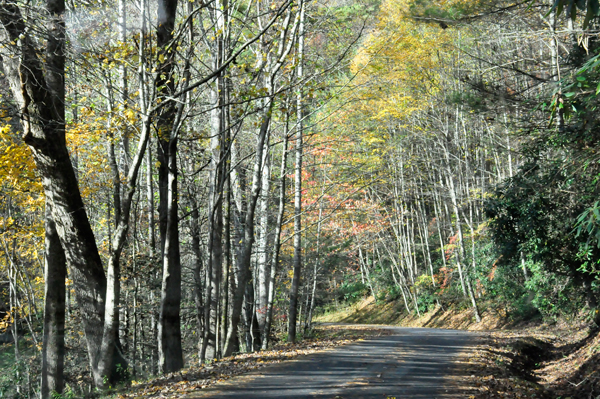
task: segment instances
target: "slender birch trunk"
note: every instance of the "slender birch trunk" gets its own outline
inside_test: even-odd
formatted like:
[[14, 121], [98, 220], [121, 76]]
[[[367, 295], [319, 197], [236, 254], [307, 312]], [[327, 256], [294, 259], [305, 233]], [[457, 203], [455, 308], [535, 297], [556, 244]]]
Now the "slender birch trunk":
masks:
[[[294, 245], [293, 270], [293, 275], [290, 293], [290, 299], [288, 321], [288, 341], [294, 343], [296, 340], [296, 329], [298, 306], [298, 298], [300, 283], [302, 264], [302, 247], [301, 228], [302, 224], [301, 220], [302, 216], [302, 172], [303, 142], [304, 126], [303, 97], [301, 87], [297, 95], [297, 131], [295, 141], [295, 156], [296, 158], [294, 180]], [[304, 47], [304, 33], [305, 1], [300, 1], [300, 18], [298, 48], [298, 79], [301, 83], [304, 77], [303, 67]]]

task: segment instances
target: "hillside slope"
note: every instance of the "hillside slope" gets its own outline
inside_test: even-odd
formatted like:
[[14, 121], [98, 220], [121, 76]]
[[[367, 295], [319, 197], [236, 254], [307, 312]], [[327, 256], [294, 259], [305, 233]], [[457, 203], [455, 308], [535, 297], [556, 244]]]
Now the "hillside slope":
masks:
[[476, 323], [471, 309], [444, 308], [439, 306], [428, 312], [417, 315], [413, 313], [407, 314], [403, 304], [399, 301], [376, 302], [373, 297], [368, 297], [354, 304], [344, 306], [316, 316], [314, 321], [318, 323], [331, 322], [338, 323], [371, 324], [393, 325], [409, 327], [422, 327], [460, 329], [482, 331], [507, 328], [515, 324], [505, 316], [492, 308], [482, 310], [482, 323]]

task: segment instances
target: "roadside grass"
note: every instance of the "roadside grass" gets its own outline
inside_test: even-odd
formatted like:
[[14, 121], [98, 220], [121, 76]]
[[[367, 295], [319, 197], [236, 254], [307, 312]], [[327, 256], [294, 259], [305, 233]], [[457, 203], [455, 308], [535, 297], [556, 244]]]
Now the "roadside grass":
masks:
[[361, 300], [352, 304], [341, 304], [337, 306], [331, 306], [324, 309], [314, 317], [314, 321], [320, 323], [344, 323], [367, 324], [397, 325], [406, 319], [407, 315], [400, 302], [395, 301], [387, 302], [376, 302], [372, 296]]

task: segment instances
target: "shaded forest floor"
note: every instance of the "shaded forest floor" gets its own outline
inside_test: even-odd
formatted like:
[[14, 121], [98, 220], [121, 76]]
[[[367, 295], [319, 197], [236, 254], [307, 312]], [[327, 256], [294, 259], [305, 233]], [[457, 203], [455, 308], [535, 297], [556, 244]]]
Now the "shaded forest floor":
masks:
[[461, 376], [455, 383], [475, 389], [472, 399], [497, 398], [596, 399], [600, 397], [600, 330], [580, 321], [570, 320], [547, 324], [540, 320], [524, 321], [512, 321], [505, 313], [489, 308], [482, 313], [482, 323], [475, 323], [471, 310], [436, 309], [420, 316], [407, 315], [399, 302], [375, 303], [371, 298], [353, 305], [320, 315], [316, 320], [323, 322], [386, 324], [410, 327], [426, 327], [477, 330], [483, 334], [474, 354], [460, 360]]

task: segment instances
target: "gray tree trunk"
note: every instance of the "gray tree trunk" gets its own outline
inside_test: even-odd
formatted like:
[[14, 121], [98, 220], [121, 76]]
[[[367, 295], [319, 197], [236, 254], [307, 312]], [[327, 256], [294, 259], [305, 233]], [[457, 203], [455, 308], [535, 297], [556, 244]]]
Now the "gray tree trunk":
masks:
[[[181, 272], [178, 223], [177, 140], [176, 106], [171, 102], [162, 107], [156, 121], [158, 133], [159, 151], [158, 155], [159, 167], [159, 223], [161, 236], [163, 272], [158, 330], [159, 368], [161, 372], [166, 373], [177, 371], [183, 367], [183, 356], [181, 342], [180, 307], [181, 297]], [[174, 73], [175, 52], [167, 50], [173, 39], [177, 6], [177, 0], [158, 0], [158, 20], [162, 22], [157, 26], [158, 68], [158, 77], [155, 85], [160, 96], [170, 96], [175, 92]]]
[[281, 244], [281, 232], [283, 223], [283, 219], [285, 207], [286, 177], [288, 149], [288, 133], [286, 124], [286, 129], [284, 133], [284, 140], [282, 152], [282, 157], [280, 171], [280, 184], [279, 191], [277, 220], [275, 225], [274, 240], [271, 260], [266, 311], [264, 329], [261, 333], [262, 340], [261, 347], [262, 350], [267, 350], [268, 346], [273, 314], [273, 305], [275, 293], [275, 281], [279, 260], [279, 256]]
[[257, 203], [260, 195], [262, 172], [261, 174], [264, 147], [269, 133], [269, 128], [272, 106], [272, 101], [269, 108], [263, 117], [260, 129], [258, 133], [252, 182], [251, 192], [247, 204], [246, 212], [244, 220], [244, 228], [243, 235], [241, 239], [241, 250], [237, 257], [237, 285], [232, 299], [231, 316], [228, 321], [226, 344], [223, 351], [223, 356], [228, 356], [232, 354], [236, 342], [237, 328], [241, 317], [242, 307], [246, 286], [250, 277], [250, 268], [252, 249], [255, 238], [254, 232], [255, 228], [254, 222]]
[[[91, 371], [97, 372], [103, 334], [107, 281], [94, 237], [79, 190], [76, 177], [66, 145], [65, 134], [64, 102], [65, 30], [64, 18], [65, 6], [63, 0], [48, 0], [46, 4], [49, 13], [48, 28], [53, 34], [48, 36], [44, 61], [35, 46], [35, 41], [30, 37], [20, 10], [16, 4], [0, 4], [0, 22], [3, 28], [0, 34], [4, 43], [15, 43], [15, 46], [5, 46], [2, 50], [4, 70], [15, 100], [19, 106], [24, 140], [30, 147], [42, 180], [44, 190], [65, 256], [75, 283], [77, 300], [81, 308]], [[125, 363], [124, 359], [119, 358], [116, 362]], [[114, 367], [117, 353], [111, 362]]]
[[60, 243], [60, 239], [57, 233], [55, 224], [52, 218], [50, 206], [47, 202], [46, 207], [45, 238], [45, 295], [44, 330], [42, 352], [42, 382], [41, 389], [42, 399], [52, 399], [52, 393], [62, 393], [64, 386], [64, 366], [65, 344], [64, 336], [65, 322], [65, 292], [66, 264], [65, 255]]
[[[210, 93], [212, 108], [210, 115], [210, 153], [211, 157], [210, 164], [209, 187], [209, 240], [208, 245], [209, 261], [205, 293], [205, 327], [201, 355], [201, 360], [216, 358], [218, 352], [217, 331], [219, 315], [218, 311], [221, 294], [220, 290], [222, 273], [223, 253], [222, 239], [223, 235], [223, 196], [225, 177], [224, 167], [225, 169], [224, 155], [226, 143], [225, 139], [224, 100], [225, 90], [223, 76], [218, 76]], [[223, 41], [221, 37], [217, 42], [213, 63], [214, 70], [220, 67], [223, 48]], [[219, 21], [222, 17], [217, 17]]]
[[[296, 339], [296, 329], [298, 305], [298, 299], [302, 265], [301, 230], [302, 196], [302, 175], [303, 137], [303, 119], [304, 115], [303, 108], [303, 98], [301, 89], [299, 89], [297, 96], [297, 116], [298, 120], [295, 146], [296, 162], [295, 166], [294, 207], [294, 246], [293, 269], [293, 275], [290, 293], [290, 299], [288, 321], [288, 341], [294, 343]], [[304, 27], [305, 3], [301, 0], [300, 5], [300, 18], [298, 48], [298, 80], [302, 82], [303, 76]]]
[[265, 329], [268, 300], [268, 289], [270, 273], [269, 269], [271, 265], [268, 261], [267, 246], [268, 246], [269, 216], [268, 211], [270, 188], [271, 169], [270, 164], [270, 155], [267, 149], [264, 155], [261, 197], [259, 206], [260, 214], [257, 243], [257, 266], [256, 271], [257, 277], [255, 301], [256, 317], [261, 334]]

